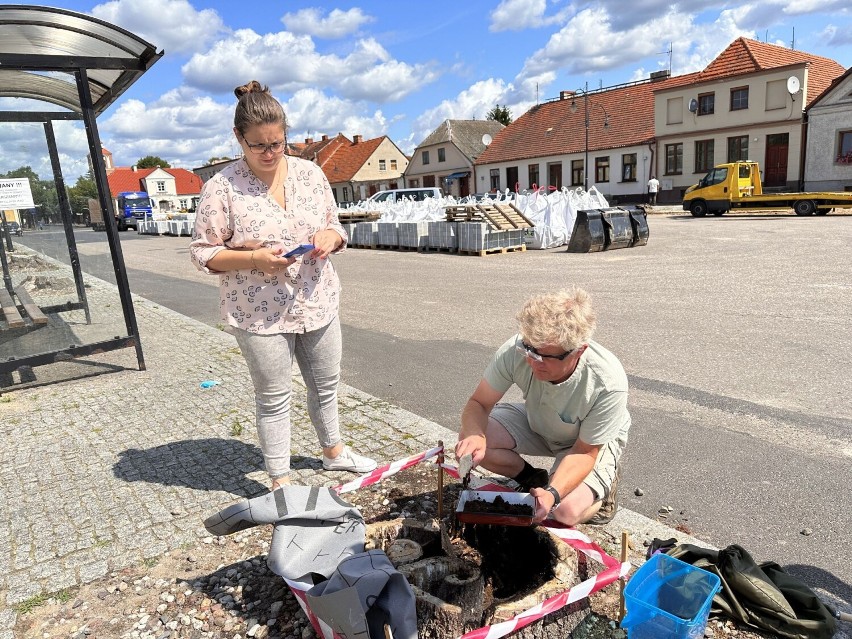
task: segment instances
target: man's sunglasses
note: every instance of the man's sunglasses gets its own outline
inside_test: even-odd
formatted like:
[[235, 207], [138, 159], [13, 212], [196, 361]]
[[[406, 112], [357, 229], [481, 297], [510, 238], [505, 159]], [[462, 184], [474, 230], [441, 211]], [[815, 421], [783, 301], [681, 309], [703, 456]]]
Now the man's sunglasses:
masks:
[[538, 362], [542, 362], [546, 359], [551, 359], [559, 361], [562, 361], [572, 354], [577, 351], [579, 347], [565, 352], [560, 355], [548, 355], [539, 353], [537, 349], [521, 341], [521, 344], [516, 345], [516, 349], [524, 355]]

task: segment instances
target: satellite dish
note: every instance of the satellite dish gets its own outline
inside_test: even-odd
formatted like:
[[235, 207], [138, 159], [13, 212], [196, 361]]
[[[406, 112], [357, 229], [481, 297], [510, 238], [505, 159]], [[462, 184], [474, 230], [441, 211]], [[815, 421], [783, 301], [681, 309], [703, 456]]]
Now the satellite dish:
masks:
[[487, 147], [492, 141], [492, 136], [486, 133], [482, 136], [481, 140], [483, 144], [483, 145]]
[[697, 99], [693, 98], [694, 99], [691, 99], [688, 106], [688, 110], [693, 113], [696, 113], [698, 109], [698, 103]]
[[790, 94], [794, 95], [799, 92], [800, 88], [800, 82], [797, 76], [790, 76], [787, 80], [787, 89]]

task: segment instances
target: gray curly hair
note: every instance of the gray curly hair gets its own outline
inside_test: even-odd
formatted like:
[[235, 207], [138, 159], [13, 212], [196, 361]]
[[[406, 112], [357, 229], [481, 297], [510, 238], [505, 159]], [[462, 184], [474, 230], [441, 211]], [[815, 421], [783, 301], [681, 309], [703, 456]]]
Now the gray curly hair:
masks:
[[556, 292], [536, 295], [527, 301], [517, 317], [520, 335], [527, 343], [536, 348], [559, 345], [567, 351], [572, 350], [587, 342], [592, 336], [596, 327], [596, 314], [592, 307], [589, 294], [581, 288], [574, 287]]

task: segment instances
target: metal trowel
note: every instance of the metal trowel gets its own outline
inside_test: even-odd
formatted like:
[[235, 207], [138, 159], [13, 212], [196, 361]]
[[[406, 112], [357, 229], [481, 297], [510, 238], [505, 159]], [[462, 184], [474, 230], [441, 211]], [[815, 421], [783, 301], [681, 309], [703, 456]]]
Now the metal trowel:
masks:
[[462, 486], [463, 490], [467, 490], [470, 480], [470, 475], [473, 467], [472, 456], [471, 454], [464, 454], [459, 461], [459, 474], [462, 480]]

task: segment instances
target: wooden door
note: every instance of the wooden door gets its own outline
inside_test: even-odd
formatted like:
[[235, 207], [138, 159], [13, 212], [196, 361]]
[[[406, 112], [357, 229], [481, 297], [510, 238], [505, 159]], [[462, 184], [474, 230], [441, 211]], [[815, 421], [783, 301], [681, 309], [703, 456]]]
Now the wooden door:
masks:
[[767, 142], [766, 157], [764, 165], [764, 170], [763, 185], [767, 187], [784, 187], [787, 183], [788, 153], [789, 145], [789, 135], [786, 133], [782, 134], [771, 134], [767, 136]]
[[562, 187], [563, 183], [562, 178], [562, 163], [554, 163], [548, 165], [548, 185], [558, 190]]

